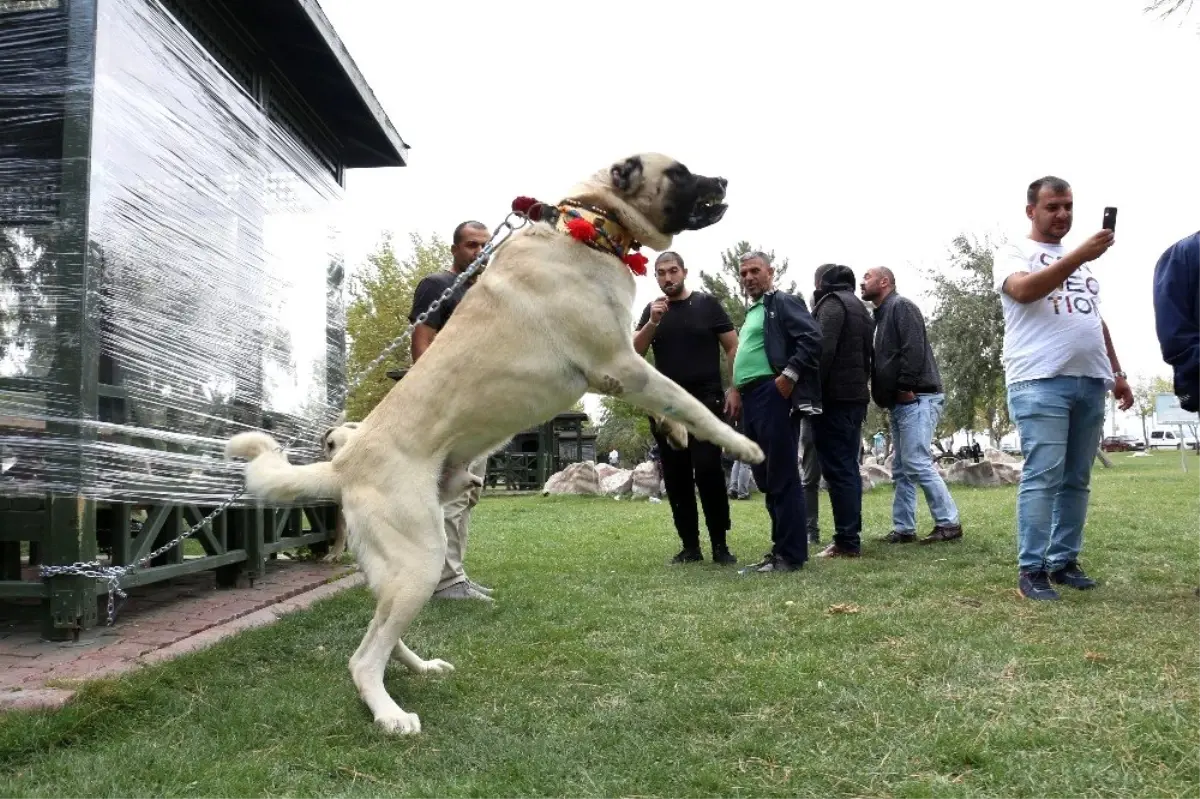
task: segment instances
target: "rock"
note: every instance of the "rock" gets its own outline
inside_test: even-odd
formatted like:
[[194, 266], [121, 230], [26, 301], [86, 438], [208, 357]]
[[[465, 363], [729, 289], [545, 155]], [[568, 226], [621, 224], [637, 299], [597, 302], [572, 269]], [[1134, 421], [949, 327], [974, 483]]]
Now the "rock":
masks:
[[874, 484], [888, 483], [892, 482], [892, 474], [890, 469], [884, 466], [876, 464], [867, 464], [861, 468], [861, 471], [869, 476]]
[[1020, 459], [1000, 450], [989, 447], [984, 450], [984, 459], [994, 463], [1008, 464], [1021, 463]]
[[631, 493], [633, 489], [633, 471], [616, 469], [606, 476], [601, 476], [600, 483], [600, 491], [603, 495], [620, 497]]
[[632, 493], [634, 497], [653, 497], [660, 496], [663, 492], [662, 482], [658, 475], [657, 466], [652, 462], [648, 461], [640, 464], [632, 470], [631, 476], [632, 482]]
[[1011, 464], [999, 463], [986, 460], [977, 463], [966, 461], [956, 461], [947, 468], [945, 478], [946, 482], [973, 486], [988, 487], [1006, 485], [1014, 485], [1019, 483], [1021, 469]]
[[863, 467], [860, 471], [860, 478], [862, 482], [862, 490], [864, 494], [872, 490], [875, 486], [870, 473]]
[[607, 478], [616, 473], [629, 470], [622, 470], [605, 462], [596, 463], [596, 470], [601, 483]]
[[568, 464], [567, 468], [551, 476], [543, 488], [543, 495], [560, 494], [595, 495], [600, 493], [600, 482], [595, 464], [589, 461]]

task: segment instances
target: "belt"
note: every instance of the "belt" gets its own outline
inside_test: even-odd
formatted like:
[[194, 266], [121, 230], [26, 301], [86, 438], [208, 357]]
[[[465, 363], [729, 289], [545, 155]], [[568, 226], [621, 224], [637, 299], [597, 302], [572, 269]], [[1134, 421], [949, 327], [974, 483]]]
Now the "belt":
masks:
[[741, 393], [751, 391], [757, 388], [761, 385], [769, 381], [773, 382], [775, 380], [775, 376], [771, 375], [753, 379], [737, 387], [740, 394]]

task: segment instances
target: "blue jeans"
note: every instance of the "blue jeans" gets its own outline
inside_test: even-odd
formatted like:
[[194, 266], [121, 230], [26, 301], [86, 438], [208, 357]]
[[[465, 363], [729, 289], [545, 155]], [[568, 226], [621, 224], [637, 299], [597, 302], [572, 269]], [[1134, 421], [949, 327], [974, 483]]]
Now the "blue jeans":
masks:
[[891, 427], [895, 449], [893, 467], [893, 479], [895, 491], [893, 505], [893, 530], [900, 533], [916, 534], [917, 484], [922, 488], [936, 527], [954, 526], [959, 524], [959, 513], [947, 487], [934, 465], [931, 448], [934, 433], [944, 405], [944, 394], [919, 394], [915, 402], [895, 406], [891, 411]]
[[1081, 550], [1088, 502], [1091, 470], [1103, 429], [1106, 389], [1103, 381], [1097, 378], [1059, 376], [1052, 378], [1016, 382], [1008, 386], [1008, 403], [1011, 416], [1016, 423], [1025, 460], [1017, 501], [1018, 563], [1020, 571], [1056, 570], [1077, 559]]

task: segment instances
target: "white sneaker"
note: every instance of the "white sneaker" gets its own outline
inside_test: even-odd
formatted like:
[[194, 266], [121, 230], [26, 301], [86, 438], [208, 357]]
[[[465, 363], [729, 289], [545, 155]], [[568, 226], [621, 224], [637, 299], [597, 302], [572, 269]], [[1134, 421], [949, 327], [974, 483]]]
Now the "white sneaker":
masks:
[[452, 585], [434, 592], [433, 598], [438, 599], [470, 599], [491, 602], [493, 601], [491, 597], [473, 588], [468, 581], [463, 581]]

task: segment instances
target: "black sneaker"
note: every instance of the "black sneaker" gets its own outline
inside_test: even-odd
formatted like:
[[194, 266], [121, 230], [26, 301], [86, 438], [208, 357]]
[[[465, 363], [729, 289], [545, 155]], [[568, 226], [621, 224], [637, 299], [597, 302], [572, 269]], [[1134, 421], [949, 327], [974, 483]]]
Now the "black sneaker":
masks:
[[788, 562], [781, 557], [777, 556], [772, 556], [761, 563], [744, 568], [739, 571], [739, 574], [764, 573], [779, 573], [796, 571], [800, 569], [803, 564], [795, 565]]
[[712, 561], [717, 564], [728, 565], [735, 564], [738, 562], [736, 557], [727, 547], [713, 548]]
[[878, 540], [885, 543], [894, 544], [899, 544], [912, 543], [916, 541], [917, 537], [915, 533], [904, 533], [896, 531], [892, 531], [887, 535], [879, 538]]
[[1049, 574], [1044, 570], [1020, 572], [1018, 585], [1020, 593], [1027, 598], [1035, 600], [1058, 600], [1060, 596], [1050, 583]]
[[1087, 590], [1097, 587], [1097, 582], [1088, 577], [1076, 561], [1069, 561], [1062, 568], [1050, 572], [1049, 577], [1050, 581], [1057, 584], [1064, 585], [1080, 590]]
[[698, 548], [692, 548], [686, 547], [670, 560], [670, 564], [678, 564], [703, 561], [703, 556], [701, 552]]

